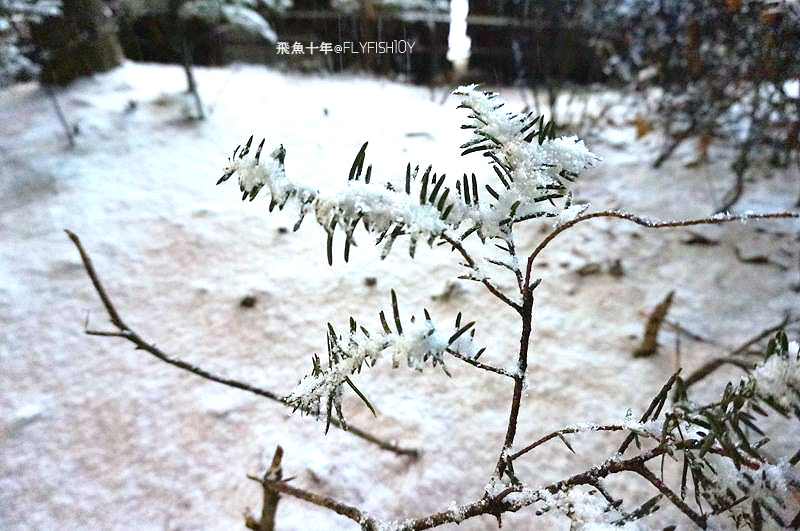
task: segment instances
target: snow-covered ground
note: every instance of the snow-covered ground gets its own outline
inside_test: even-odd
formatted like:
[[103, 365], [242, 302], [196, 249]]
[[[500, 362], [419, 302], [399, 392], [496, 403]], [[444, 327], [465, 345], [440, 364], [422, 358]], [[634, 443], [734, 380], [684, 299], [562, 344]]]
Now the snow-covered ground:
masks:
[[[512, 389], [508, 380], [451, 360], [452, 380], [438, 369], [419, 373], [378, 365], [356, 379], [379, 412], [376, 420], [353, 395], [344, 404], [351, 423], [424, 452], [419, 462], [409, 462], [335, 429], [323, 437], [323, 424], [291, 414], [286, 408], [172, 368], [118, 339], [86, 336], [84, 327], [105, 328], [108, 320], [63, 228], [79, 233], [123, 318], [143, 336], [167, 352], [214, 371], [286, 394], [310, 368], [312, 353], [324, 353], [326, 321], [346, 330], [348, 316], [378, 328], [378, 311], [390, 309], [389, 289], [394, 287], [405, 315], [429, 309], [435, 318], [452, 320], [458, 311], [478, 321], [476, 341], [488, 349], [481, 360], [511, 366], [518, 348], [519, 318], [475, 283], [455, 280], [462, 271], [448, 251], [421, 246], [412, 262], [400, 244], [384, 263], [364, 237], [346, 265], [341, 258], [342, 234], [337, 237], [333, 268], [327, 265], [324, 231], [308, 219], [296, 235], [282, 231], [295, 221], [280, 213], [267, 214], [267, 199], [241, 203], [236, 185], [214, 186], [231, 151], [251, 134], [266, 137], [266, 146], [285, 145], [287, 171], [322, 187], [331, 180], [344, 180], [359, 146], [368, 139], [374, 181], [402, 177], [407, 162], [429, 164], [451, 175], [492, 172], [478, 156], [460, 158], [458, 146], [469, 136], [452, 100], [440, 106], [427, 90], [381, 80], [287, 75], [260, 68], [197, 69], [201, 92], [215, 110], [202, 124], [184, 120], [183, 77], [179, 67], [128, 64], [110, 73], [78, 82], [57, 94], [70, 120], [79, 124], [78, 146], [68, 150], [50, 102], [35, 85], [18, 85], [0, 93], [0, 529], [242, 529], [244, 508], [259, 508], [260, 488], [245, 476], [260, 471], [278, 443], [285, 449], [284, 470], [297, 484], [359, 506], [382, 518], [415, 517], [480, 497], [501, 446]], [[529, 374], [517, 438], [520, 446], [568, 423], [619, 421], [630, 407], [637, 416], [676, 367], [674, 332], [664, 329], [658, 356], [632, 360], [646, 314], [671, 289], [677, 290], [669, 318], [718, 344], [681, 339], [680, 360], [687, 371], [780, 320], [785, 311], [798, 309], [798, 221], [736, 223], [696, 230], [721, 242], [711, 247], [685, 245], [686, 230], [650, 231], [619, 221], [597, 220], [565, 233], [541, 256]], [[577, 195], [597, 209], [621, 207], [639, 214], [665, 218], [707, 215], [728, 184], [727, 162], [721, 158], [700, 169], [686, 169], [679, 156], [658, 171], [651, 170], [654, 139], [634, 140], [633, 126], [621, 126], [588, 146], [604, 159], [577, 184]], [[586, 433], [571, 439], [576, 457], [556, 441], [519, 460], [516, 472], [534, 486], [584, 469], [611, 454], [620, 437]], [[277, 510], [280, 530], [354, 529], [352, 521], [287, 497]], [[738, 207], [742, 210], [769, 211], [791, 209], [797, 194], [797, 174], [758, 181]], [[555, 521], [534, 518], [532, 509], [503, 518], [508, 529], [545, 529]], [[648, 493], [636, 477], [610, 482], [617, 495], [628, 494], [631, 505]], [[518, 247], [529, 252], [550, 225], [535, 221], [519, 232]], [[796, 426], [777, 434], [771, 452], [794, 451], [800, 432]], [[484, 517], [464, 522], [459, 529], [494, 529], [495, 519]], [[767, 255], [773, 264], [746, 264], [737, 259], [735, 249], [743, 256]], [[599, 273], [581, 276], [577, 271], [591, 262], [601, 264]], [[608, 266], [619, 258], [624, 275], [609, 275]], [[514, 280], [500, 271], [497, 282], [511, 291]], [[517, 94], [504, 92], [512, 108], [522, 107]], [[239, 306], [247, 295], [257, 298], [253, 308]]]

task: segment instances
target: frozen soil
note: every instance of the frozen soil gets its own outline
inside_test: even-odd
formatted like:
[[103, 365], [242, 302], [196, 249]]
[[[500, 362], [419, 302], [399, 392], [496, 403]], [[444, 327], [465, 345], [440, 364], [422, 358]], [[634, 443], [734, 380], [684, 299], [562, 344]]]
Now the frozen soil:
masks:
[[[283, 232], [296, 221], [281, 213], [267, 214], [267, 199], [242, 204], [236, 185], [214, 186], [228, 155], [251, 134], [266, 137], [266, 146], [286, 146], [286, 171], [323, 187], [331, 179], [344, 179], [361, 142], [369, 139], [367, 154], [376, 182], [401, 177], [408, 160], [459, 176], [463, 170], [490, 176], [482, 157], [460, 158], [458, 147], [469, 135], [458, 128], [466, 116], [423, 89], [380, 80], [287, 75], [257, 67], [198, 69], [200, 88], [215, 110], [205, 123], [186, 121], [182, 72], [176, 67], [130, 63], [110, 73], [77, 82], [57, 95], [67, 114], [80, 128], [77, 147], [68, 150], [49, 101], [35, 85], [18, 85], [0, 93], [0, 529], [242, 529], [244, 510], [260, 506], [260, 489], [245, 474], [260, 472], [278, 443], [285, 449], [284, 470], [297, 484], [359, 506], [384, 519], [416, 517], [480, 497], [501, 446], [512, 392], [509, 381], [451, 360], [452, 380], [438, 369], [417, 373], [379, 365], [356, 378], [380, 413], [375, 419], [354, 396], [345, 401], [351, 423], [424, 452], [419, 462], [409, 462], [335, 429], [323, 437], [323, 425], [258, 397], [207, 382], [135, 350], [124, 340], [86, 336], [83, 329], [111, 326], [63, 228], [79, 233], [110, 295], [128, 324], [163, 350], [216, 372], [285, 394], [309, 368], [312, 353], [324, 353], [326, 321], [345, 331], [348, 316], [378, 328], [378, 310], [390, 308], [389, 289], [396, 289], [405, 316], [428, 308], [435, 318], [452, 320], [459, 311], [477, 322], [477, 343], [488, 346], [482, 361], [511, 367], [518, 347], [519, 318], [476, 284], [456, 279], [463, 271], [446, 249], [421, 247], [412, 262], [401, 241], [383, 263], [365, 236], [346, 265], [341, 258], [342, 234], [336, 240], [334, 267], [327, 266], [324, 232], [309, 218], [296, 234]], [[695, 230], [720, 242], [715, 246], [688, 246], [686, 230], [652, 231], [616, 220], [595, 220], [562, 235], [540, 257], [527, 391], [516, 438], [520, 446], [569, 423], [620, 421], [629, 407], [637, 417], [676, 367], [676, 333], [664, 329], [658, 356], [632, 359], [647, 313], [671, 290], [677, 290], [669, 318], [714, 343], [680, 339], [680, 363], [688, 372], [797, 310], [799, 224], [795, 221], [736, 223]], [[619, 208], [658, 218], [707, 216], [728, 184], [727, 161], [718, 154], [708, 166], [688, 170], [679, 156], [657, 171], [651, 169], [654, 139], [635, 140], [630, 125], [607, 132], [612, 141], [589, 140], [589, 147], [605, 159], [579, 181], [576, 195], [596, 209]], [[517, 474], [534, 486], [578, 472], [610, 456], [620, 437], [586, 433], [571, 439], [576, 456], [555, 440], [518, 462]], [[737, 208], [769, 212], [794, 208], [797, 173], [760, 179]], [[277, 510], [280, 530], [356, 529], [352, 521], [292, 499], [284, 499]], [[508, 529], [569, 529], [568, 520], [535, 519], [531, 509], [504, 518]], [[652, 494], [637, 478], [625, 477], [610, 484], [632, 504]], [[518, 249], [529, 252], [551, 225], [534, 221], [518, 232]], [[768, 452], [795, 452], [800, 433], [796, 423], [778, 433]], [[464, 522], [459, 529], [493, 529], [495, 520], [486, 516]], [[734, 249], [745, 257], [767, 255], [771, 264], [741, 263]], [[722, 372], [708, 392], [718, 391], [735, 372]], [[599, 273], [581, 276], [577, 271], [591, 262], [601, 264]], [[512, 291], [513, 278], [498, 270], [497, 283]], [[614, 260], [620, 260], [623, 276], [607, 273]], [[506, 93], [511, 108], [522, 108], [517, 94]], [[663, 518], [687, 526], [689, 521], [668, 513]], [[245, 296], [256, 297], [252, 309], [239, 305]]]

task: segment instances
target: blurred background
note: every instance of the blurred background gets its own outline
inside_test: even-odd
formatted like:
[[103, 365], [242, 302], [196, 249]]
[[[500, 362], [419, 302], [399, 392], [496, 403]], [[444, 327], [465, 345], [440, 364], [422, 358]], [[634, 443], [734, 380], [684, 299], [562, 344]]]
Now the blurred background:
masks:
[[[792, 0], [693, 0], [686, 3], [672, 0], [503, 0], [499, 1], [395, 0], [86, 0], [4, 0], [0, 5], [0, 85], [38, 78], [59, 107], [50, 86], [63, 86], [78, 78], [115, 67], [123, 61], [182, 65], [194, 107], [187, 115], [201, 120], [216, 102], [201, 99], [194, 74], [196, 66], [221, 66], [244, 63], [265, 65], [283, 72], [326, 73], [358, 73], [431, 87], [432, 98], [443, 100], [454, 86], [476, 82], [491, 86], [517, 86], [527, 110], [533, 109], [555, 120], [563, 131], [592, 134], [607, 121], [615, 101], [599, 101], [598, 92], [613, 88], [615, 98], [630, 97], [639, 137], [657, 129], [661, 141], [653, 162], [658, 167], [681, 145], [694, 141], [698, 164], [706, 160], [710, 148], [722, 145], [736, 150], [731, 166], [733, 184], [718, 201], [718, 211], [729, 209], [741, 197], [748, 170], [755, 161], [785, 169], [798, 159], [798, 4]], [[58, 114], [71, 144], [77, 130], [60, 108]]]

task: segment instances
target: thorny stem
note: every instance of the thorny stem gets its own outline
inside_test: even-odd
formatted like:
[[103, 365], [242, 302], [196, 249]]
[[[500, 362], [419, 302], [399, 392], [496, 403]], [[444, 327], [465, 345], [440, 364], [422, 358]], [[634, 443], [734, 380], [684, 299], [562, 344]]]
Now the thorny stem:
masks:
[[273, 456], [271, 464], [267, 469], [263, 477], [263, 497], [262, 508], [260, 518], [256, 521], [253, 516], [246, 517], [245, 525], [254, 531], [275, 531], [276, 512], [280, 497], [279, 493], [267, 488], [264, 484], [268, 482], [280, 481], [282, 478], [282, 471], [281, 464], [283, 453], [282, 447], [278, 445]]
[[[271, 391], [242, 382], [220, 376], [178, 358], [174, 358], [142, 338], [124, 322], [112, 302], [99, 279], [88, 253], [84, 249], [78, 236], [69, 230], [65, 231], [80, 254], [85, 269], [112, 323], [119, 331], [105, 331], [85, 330], [88, 335], [123, 338], [133, 343], [138, 350], [142, 350], [168, 364], [187, 371], [207, 380], [252, 393], [262, 397], [282, 404], [288, 407], [295, 407], [284, 398]], [[417, 449], [401, 447], [392, 442], [386, 441], [352, 425], [345, 425], [333, 418], [331, 424], [381, 448], [399, 455], [405, 455], [415, 459], [419, 457], [420, 453]], [[312, 412], [303, 409], [307, 414]]]

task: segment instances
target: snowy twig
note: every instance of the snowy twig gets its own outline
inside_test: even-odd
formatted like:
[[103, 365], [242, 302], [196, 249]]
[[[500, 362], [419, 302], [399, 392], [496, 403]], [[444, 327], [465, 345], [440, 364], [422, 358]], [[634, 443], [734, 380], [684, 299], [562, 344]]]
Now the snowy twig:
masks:
[[[83, 247], [78, 236], [70, 230], [64, 230], [79, 252], [85, 269], [112, 323], [119, 331], [105, 331], [85, 330], [88, 335], [120, 337], [132, 342], [138, 350], [142, 350], [169, 364], [192, 373], [202, 378], [231, 387], [252, 393], [290, 407], [295, 407], [288, 403], [286, 399], [271, 391], [232, 379], [213, 374], [204, 369], [177, 358], [170, 356], [142, 338], [123, 321], [100, 281], [89, 256]], [[415, 459], [419, 457], [419, 450], [411, 448], [405, 448], [384, 440], [356, 427], [348, 425], [345, 430], [354, 435], [383, 449], [397, 454], [409, 456]], [[344, 425], [332, 418], [331, 424], [340, 429], [345, 429]]]
[[600, 211], [580, 216], [557, 227], [543, 239], [528, 257], [526, 273], [526, 280], [529, 281], [534, 260], [555, 237], [579, 223], [595, 218], [616, 218], [626, 220], [648, 228], [666, 228], [710, 224], [718, 224], [738, 221], [745, 222], [749, 220], [791, 218], [800, 218], [800, 213], [792, 212], [782, 212], [758, 214], [728, 215], [720, 214], [703, 218], [684, 220], [662, 221], [646, 218], [622, 211]]
[[[474, 258], [469, 254], [461, 243], [445, 233], [442, 233], [441, 238], [449, 244], [462, 255], [466, 262], [466, 265], [472, 269], [477, 273], [480, 274], [477, 264]], [[505, 294], [486, 277], [482, 277], [480, 281], [492, 294], [506, 304], [519, 312], [522, 306], [508, 298]]]
[[[404, 520], [399, 522], [382, 522], [366, 517], [367, 524], [362, 524], [365, 529], [390, 529], [394, 531], [420, 531], [451, 523], [459, 524], [470, 518], [483, 515], [498, 516], [508, 512], [514, 512], [543, 500], [546, 496], [565, 491], [577, 486], [584, 485], [596, 486], [601, 479], [623, 472], [639, 472], [645, 463], [675, 450], [696, 448], [699, 444], [696, 440], [676, 444], [672, 449], [662, 446], [657, 447], [625, 460], [614, 457], [573, 476], [547, 485], [535, 490], [526, 489], [522, 487], [510, 487], [495, 495], [486, 494], [479, 499], [459, 506], [418, 518]], [[332, 502], [347, 509], [358, 511], [350, 514], [365, 516], [363, 512], [331, 499], [319, 496], [278, 483], [274, 488], [279, 491], [299, 498], [324, 507], [328, 506], [317, 502], [320, 497], [328, 503]], [[706, 528], [705, 517], [700, 517], [696, 522], [702, 529]], [[308, 498], [317, 497], [316, 501]]]
[[353, 506], [338, 501], [330, 497], [310, 492], [290, 485], [287, 480], [281, 481], [271, 481], [266, 479], [248, 475], [248, 478], [261, 484], [264, 488], [274, 492], [291, 496], [310, 503], [330, 510], [346, 517], [361, 525], [362, 529], [369, 530], [378, 529], [378, 521], [373, 518], [368, 516], [365, 512]]
[[556, 437], [561, 438], [572, 452], [573, 451], [562, 435], [578, 433], [601, 431], [621, 431], [629, 429], [623, 425], [616, 424], [614, 425], [590, 425], [583, 427], [574, 427], [564, 428], [551, 433], [543, 437], [531, 444], [509, 456], [508, 459], [512, 461], [550, 440]]
[[516, 376], [503, 369], [499, 368], [479, 362], [469, 357], [465, 356], [458, 352], [448, 348], [446, 351], [453, 356], [477, 368], [505, 376], [510, 378], [514, 378]]

